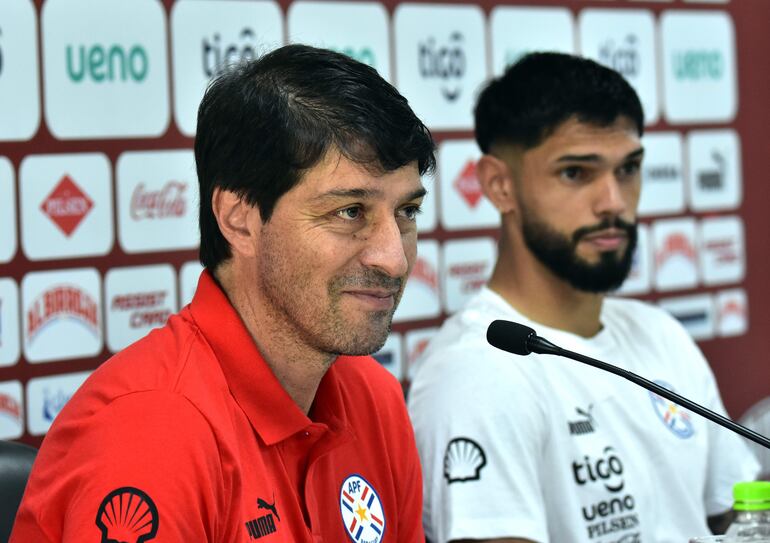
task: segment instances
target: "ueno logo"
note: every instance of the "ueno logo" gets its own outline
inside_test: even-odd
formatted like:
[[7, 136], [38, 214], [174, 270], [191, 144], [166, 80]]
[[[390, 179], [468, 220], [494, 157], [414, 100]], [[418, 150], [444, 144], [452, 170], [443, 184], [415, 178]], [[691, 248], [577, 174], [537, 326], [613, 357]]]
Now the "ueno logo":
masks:
[[67, 285], [53, 286], [41, 294], [31, 303], [26, 315], [27, 321], [27, 341], [32, 342], [39, 331], [47, 324], [59, 318], [74, 318], [92, 332], [98, 335], [98, 319], [97, 305], [93, 298], [86, 292], [75, 286]]
[[156, 191], [146, 190], [145, 183], [139, 183], [133, 191], [130, 206], [130, 215], [133, 220], [156, 219], [185, 216], [187, 208], [187, 183], [170, 180], [162, 188]]
[[372, 67], [376, 67], [376, 57], [374, 51], [369, 47], [365, 47], [358, 49], [352, 46], [343, 46], [338, 48], [330, 47], [330, 49], [350, 57], [356, 60]]
[[456, 31], [451, 34], [447, 45], [437, 45], [434, 38], [430, 37], [424, 42], [418, 44], [419, 66], [420, 75], [425, 78], [438, 78], [444, 81], [440, 91], [446, 100], [452, 102], [458, 99], [461, 93], [461, 88], [459, 84], [451, 85], [452, 81], [461, 79], [465, 74], [467, 67], [467, 62], [463, 46], [464, 37], [460, 32]]
[[202, 65], [204, 74], [210, 78], [222, 72], [227, 66], [235, 64], [241, 61], [247, 61], [252, 60], [257, 57], [256, 46], [256, 34], [254, 30], [248, 27], [244, 27], [239, 34], [240, 43], [224, 44], [221, 43], [221, 37], [219, 33], [214, 33], [211, 39], [205, 37], [202, 41]]
[[89, 46], [81, 45], [77, 46], [77, 52], [74, 51], [75, 46], [69, 44], [66, 48], [66, 67], [69, 78], [76, 83], [82, 83], [88, 76], [95, 83], [132, 80], [136, 82], [144, 81], [149, 71], [149, 58], [144, 48], [138, 44], [130, 47], [127, 51], [118, 44], [107, 47], [97, 44]]
[[675, 77], [680, 80], [695, 80], [695, 81], [707, 79], [718, 80], [722, 78], [724, 71], [724, 61], [722, 54], [719, 50], [687, 50], [673, 53], [673, 66]]

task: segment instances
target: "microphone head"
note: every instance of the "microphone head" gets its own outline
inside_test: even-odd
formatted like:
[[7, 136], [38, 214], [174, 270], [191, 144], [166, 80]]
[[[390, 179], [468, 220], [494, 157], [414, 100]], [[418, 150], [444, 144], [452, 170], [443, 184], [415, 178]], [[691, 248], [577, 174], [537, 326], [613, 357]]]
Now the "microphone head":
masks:
[[525, 356], [533, 352], [528, 344], [529, 339], [536, 336], [536, 332], [531, 328], [515, 322], [502, 320], [495, 320], [489, 325], [486, 336], [488, 343], [493, 346], [511, 353]]

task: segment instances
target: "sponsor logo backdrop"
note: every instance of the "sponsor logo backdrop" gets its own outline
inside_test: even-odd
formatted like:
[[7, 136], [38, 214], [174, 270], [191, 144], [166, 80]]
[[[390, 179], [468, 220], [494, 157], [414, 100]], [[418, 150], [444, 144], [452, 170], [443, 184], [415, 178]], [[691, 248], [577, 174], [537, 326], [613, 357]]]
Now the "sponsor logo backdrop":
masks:
[[299, 41], [332, 48], [369, 64], [400, 89], [437, 137], [439, 165], [435, 176], [423, 179], [429, 193], [419, 220], [419, 259], [393, 325], [393, 334], [376, 358], [407, 385], [414, 363], [442, 321], [482, 287], [494, 264], [499, 217], [480, 191], [475, 170], [479, 152], [472, 137], [472, 108], [481, 84], [530, 50], [577, 52], [621, 71], [638, 91], [646, 109], [644, 185], [640, 207], [640, 241], [631, 276], [618, 294], [656, 302], [676, 316], [699, 342], [719, 380], [727, 409], [736, 418], [770, 392], [770, 369], [763, 357], [770, 328], [770, 287], [767, 280], [770, 186], [765, 179], [770, 72], [760, 52], [770, 50], [770, 4], [764, 0], [531, 0], [439, 2], [280, 0], [46, 0], [4, 0], [0, 6], [0, 437], [38, 445], [56, 415], [86, 377], [111, 354], [145, 334], [191, 300], [202, 267], [197, 263], [197, 186], [192, 151], [197, 106], [209, 79], [229, 64], [257, 56], [287, 42]]

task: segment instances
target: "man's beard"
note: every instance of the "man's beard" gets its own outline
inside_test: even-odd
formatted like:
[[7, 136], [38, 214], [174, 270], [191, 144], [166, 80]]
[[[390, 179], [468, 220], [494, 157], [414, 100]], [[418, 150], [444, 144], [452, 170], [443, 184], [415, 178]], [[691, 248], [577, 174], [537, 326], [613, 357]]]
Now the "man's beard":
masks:
[[[535, 218], [528, 212], [524, 212], [522, 217], [523, 221], [523, 232], [525, 243], [536, 258], [557, 276], [578, 290], [596, 293], [604, 293], [617, 289], [622, 284], [629, 274], [637, 241], [637, 223], [629, 223], [618, 217], [603, 220], [600, 224], [576, 229], [571, 238], [562, 234]], [[627, 246], [622, 254], [612, 251], [601, 252], [598, 262], [592, 264], [587, 262], [577, 254], [577, 246], [581, 239], [589, 234], [611, 228], [616, 228], [624, 231], [627, 236]]]

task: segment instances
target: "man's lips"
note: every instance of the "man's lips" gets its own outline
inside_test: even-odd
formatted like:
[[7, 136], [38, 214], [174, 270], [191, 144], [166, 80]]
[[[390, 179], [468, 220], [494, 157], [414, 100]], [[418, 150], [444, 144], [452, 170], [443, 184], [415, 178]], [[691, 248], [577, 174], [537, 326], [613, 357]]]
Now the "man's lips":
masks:
[[351, 296], [371, 309], [380, 310], [384, 310], [391, 309], [395, 304], [395, 298], [399, 291], [376, 289], [358, 289], [354, 290], [346, 290], [343, 293]]
[[618, 248], [628, 239], [628, 235], [623, 229], [611, 228], [610, 229], [602, 230], [582, 237], [580, 241], [589, 243], [600, 250], [606, 251], [610, 250], [614, 250]]

